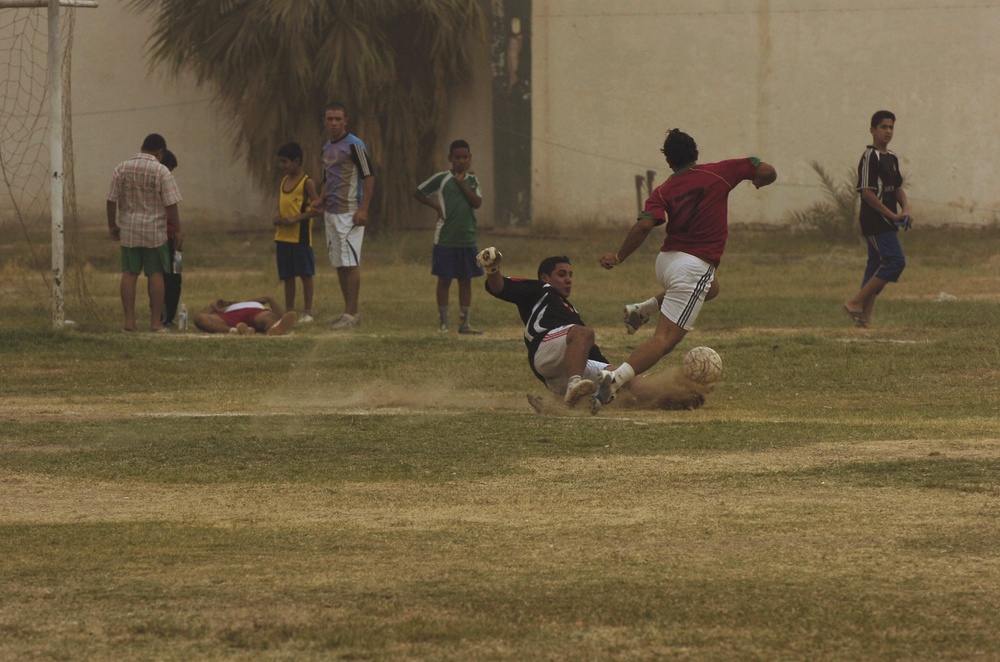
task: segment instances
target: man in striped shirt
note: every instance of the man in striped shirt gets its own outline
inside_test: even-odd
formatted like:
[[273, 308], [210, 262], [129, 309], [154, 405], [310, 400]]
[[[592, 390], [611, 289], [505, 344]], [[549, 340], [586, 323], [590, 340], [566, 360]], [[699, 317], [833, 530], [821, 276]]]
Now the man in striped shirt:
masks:
[[124, 331], [134, 331], [136, 327], [135, 312], [135, 299], [139, 273], [144, 272], [147, 278], [150, 303], [150, 329], [155, 332], [164, 330], [160, 319], [164, 303], [164, 273], [170, 271], [170, 251], [168, 241], [168, 224], [173, 235], [176, 249], [181, 251], [183, 243], [178, 208], [178, 204], [182, 199], [171, 171], [160, 163], [167, 148], [165, 140], [161, 135], [153, 133], [145, 138], [140, 153], [121, 163], [115, 168], [107, 196], [107, 217], [110, 235], [114, 240], [119, 241], [122, 273], [120, 291], [125, 317]]
[[351, 329], [361, 324], [358, 306], [360, 286], [360, 254], [374, 188], [374, 177], [365, 146], [361, 140], [347, 131], [347, 116], [345, 107], [338, 103], [330, 103], [325, 109], [323, 119], [328, 138], [322, 149], [323, 182], [319, 196], [324, 206], [325, 231], [331, 265], [337, 269], [338, 278], [345, 304], [344, 313], [332, 323], [332, 329]]

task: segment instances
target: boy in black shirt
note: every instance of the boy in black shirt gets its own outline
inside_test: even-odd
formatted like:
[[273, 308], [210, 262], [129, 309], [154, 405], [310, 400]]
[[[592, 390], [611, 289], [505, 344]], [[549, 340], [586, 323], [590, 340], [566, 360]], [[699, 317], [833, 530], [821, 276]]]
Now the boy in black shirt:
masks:
[[887, 148], [894, 132], [895, 114], [886, 110], [879, 110], [872, 116], [870, 129], [873, 139], [859, 162], [857, 189], [861, 196], [859, 219], [862, 233], [868, 247], [868, 261], [860, 290], [843, 304], [844, 309], [860, 329], [870, 327], [875, 299], [888, 282], [896, 282], [906, 265], [905, 258], [897, 234], [899, 227], [909, 229], [912, 219], [897, 156]]

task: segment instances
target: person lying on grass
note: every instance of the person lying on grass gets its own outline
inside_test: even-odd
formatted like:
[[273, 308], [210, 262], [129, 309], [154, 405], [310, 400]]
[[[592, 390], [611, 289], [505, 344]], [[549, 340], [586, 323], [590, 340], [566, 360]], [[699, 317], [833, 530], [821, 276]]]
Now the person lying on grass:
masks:
[[296, 320], [296, 313], [292, 311], [286, 313], [272, 296], [264, 296], [253, 299], [235, 302], [218, 299], [194, 315], [193, 322], [197, 328], [207, 333], [231, 333], [243, 335], [252, 335], [259, 332], [272, 336], [284, 335], [294, 327]]

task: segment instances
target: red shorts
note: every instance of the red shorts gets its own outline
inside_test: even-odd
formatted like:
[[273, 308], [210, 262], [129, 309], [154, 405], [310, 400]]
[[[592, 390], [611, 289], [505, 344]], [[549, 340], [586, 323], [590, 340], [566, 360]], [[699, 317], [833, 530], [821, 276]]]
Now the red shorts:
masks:
[[252, 326], [254, 320], [259, 314], [263, 313], [267, 309], [255, 308], [245, 308], [229, 312], [221, 312], [217, 314], [231, 327], [236, 327], [238, 323], [243, 323]]

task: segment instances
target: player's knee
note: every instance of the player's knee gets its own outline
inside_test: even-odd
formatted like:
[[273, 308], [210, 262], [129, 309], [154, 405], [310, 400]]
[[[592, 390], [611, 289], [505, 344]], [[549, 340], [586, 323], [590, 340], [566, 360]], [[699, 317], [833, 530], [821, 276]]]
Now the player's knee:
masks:
[[893, 282], [897, 281], [899, 277], [902, 273], [906, 266], [906, 261], [904, 256], [894, 256], [885, 260], [881, 267], [879, 277], [886, 281]]
[[195, 327], [202, 331], [207, 332], [211, 331], [209, 321], [206, 320], [207, 314], [205, 313], [196, 313], [193, 317], [191, 321]]
[[596, 333], [591, 327], [579, 325], [573, 325], [570, 329], [567, 335], [567, 342], [583, 342], [593, 344], [596, 340]]

